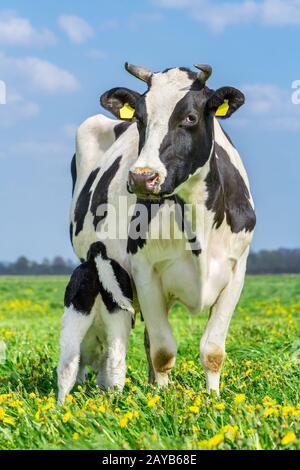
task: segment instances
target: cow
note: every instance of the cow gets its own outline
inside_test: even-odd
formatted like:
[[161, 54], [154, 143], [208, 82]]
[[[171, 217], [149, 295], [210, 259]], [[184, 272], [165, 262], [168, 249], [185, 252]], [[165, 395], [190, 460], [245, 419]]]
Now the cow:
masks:
[[[207, 308], [211, 309], [209, 318], [200, 342], [200, 358], [206, 374], [206, 391], [219, 393], [220, 374], [225, 355], [225, 341], [231, 318], [243, 288], [248, 253], [256, 221], [255, 213], [247, 175], [237, 149], [220, 125], [219, 119], [229, 118], [244, 102], [244, 95], [236, 88], [225, 86], [214, 90], [205, 85], [213, 70], [209, 65], [196, 64], [197, 72], [181, 66], [159, 72], [125, 63], [126, 70], [148, 86], [144, 94], [122, 87], [112, 88], [100, 97], [101, 105], [114, 115], [113, 119], [100, 114], [87, 119], [77, 130], [76, 153], [72, 162], [73, 194], [70, 216], [70, 235], [75, 252], [82, 263], [74, 271], [66, 288], [58, 370], [59, 402], [63, 401], [76, 382], [84, 381], [86, 365], [90, 365], [97, 375], [97, 384], [102, 389], [123, 388], [125, 383], [127, 343], [135, 313], [140, 311], [145, 323], [144, 341], [149, 367], [149, 382], [166, 387], [170, 372], [175, 363], [177, 348], [167, 314], [175, 302], [185, 305], [192, 314], [197, 314]], [[106, 236], [112, 224], [126, 227], [125, 236]], [[171, 220], [174, 226], [167, 237], [162, 233]], [[142, 224], [138, 216], [143, 210], [146, 215]], [[125, 210], [121, 200], [126, 202], [129, 210]]]

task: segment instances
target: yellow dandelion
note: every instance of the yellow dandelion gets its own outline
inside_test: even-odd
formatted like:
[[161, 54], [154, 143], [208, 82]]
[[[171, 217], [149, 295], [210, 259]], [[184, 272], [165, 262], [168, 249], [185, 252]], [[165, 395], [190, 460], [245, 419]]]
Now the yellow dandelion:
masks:
[[221, 443], [224, 441], [224, 435], [219, 433], [220, 434], [217, 434], [211, 438], [207, 440], [201, 441], [199, 443], [200, 447], [205, 449], [210, 450], [215, 448]]
[[268, 417], [273, 415], [276, 416], [279, 414], [278, 410], [275, 408], [268, 408], [264, 411], [263, 416], [264, 417]]
[[63, 415], [62, 419], [63, 423], [66, 423], [70, 420], [71, 416], [71, 412], [69, 411], [68, 411]]
[[138, 390], [137, 387], [138, 386], [132, 386], [131, 389], [132, 392], [134, 393]]
[[296, 436], [294, 432], [290, 431], [285, 434], [286, 435], [282, 438], [281, 443], [281, 444], [285, 446], [291, 443], [292, 442], [296, 439]]
[[193, 405], [189, 407], [189, 411], [192, 413], [196, 414], [199, 413], [199, 406], [198, 406]]
[[238, 393], [240, 394], [236, 394], [234, 400], [234, 404], [239, 404], [245, 401], [246, 399], [246, 395], [242, 393]]
[[214, 407], [214, 410], [220, 411], [225, 409], [225, 404], [223, 403], [217, 403], [219, 404], [214, 404], [213, 409]]
[[98, 408], [98, 410], [102, 413], [104, 413], [106, 410], [104, 405], [100, 405]]
[[78, 441], [80, 437], [79, 433], [75, 432], [74, 432], [72, 436], [72, 438], [74, 441]]
[[119, 422], [119, 426], [122, 428], [126, 427], [128, 423], [128, 419], [125, 417], [124, 417], [120, 419]]
[[160, 399], [161, 398], [157, 395], [154, 396], [148, 400], [148, 406], [150, 407], [154, 407], [156, 404]]
[[294, 407], [292, 406], [284, 406], [282, 409], [282, 416], [284, 417], [290, 414], [293, 414], [294, 410]]
[[127, 405], [129, 405], [133, 403], [133, 399], [132, 396], [128, 396], [125, 401]]

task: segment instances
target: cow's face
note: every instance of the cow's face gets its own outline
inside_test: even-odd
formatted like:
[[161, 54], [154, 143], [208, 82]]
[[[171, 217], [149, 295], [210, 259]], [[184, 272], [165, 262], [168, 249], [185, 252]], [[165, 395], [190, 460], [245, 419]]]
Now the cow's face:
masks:
[[119, 88], [111, 90], [102, 96], [101, 103], [118, 117], [120, 109], [127, 103], [135, 110], [133, 118], [137, 123], [139, 134], [139, 155], [128, 176], [128, 190], [142, 197], [160, 198], [174, 193], [178, 187], [207, 162], [211, 153], [213, 142], [213, 119], [217, 109], [227, 100], [229, 106], [226, 117], [232, 114], [244, 101], [242, 93], [232, 87], [225, 87], [215, 91], [208, 89], [199, 78], [199, 74], [183, 68], [173, 68], [160, 73], [152, 73], [148, 81], [148, 91], [142, 95], [127, 89]]

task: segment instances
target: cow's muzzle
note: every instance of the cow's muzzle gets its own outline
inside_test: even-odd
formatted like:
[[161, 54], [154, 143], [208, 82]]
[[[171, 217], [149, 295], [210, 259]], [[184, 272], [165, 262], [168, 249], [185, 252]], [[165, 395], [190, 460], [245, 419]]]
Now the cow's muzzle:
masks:
[[149, 168], [137, 168], [134, 170], [129, 172], [128, 183], [128, 187], [129, 191], [138, 195], [144, 196], [151, 195], [155, 195], [159, 193], [160, 187], [160, 178], [159, 173]]

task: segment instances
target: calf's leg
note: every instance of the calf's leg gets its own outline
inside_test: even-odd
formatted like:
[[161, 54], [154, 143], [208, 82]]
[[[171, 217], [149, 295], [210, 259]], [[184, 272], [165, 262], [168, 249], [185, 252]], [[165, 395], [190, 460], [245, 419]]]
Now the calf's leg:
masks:
[[104, 390], [115, 388], [115, 387], [122, 391], [125, 383], [126, 373], [126, 356], [128, 344], [128, 340], [131, 329], [132, 321], [132, 316], [130, 312], [120, 309], [116, 310], [112, 313], [109, 313], [105, 308], [101, 308], [101, 323], [103, 323], [103, 330], [105, 335], [104, 344], [104, 348], [100, 362], [100, 368], [97, 375], [97, 383], [100, 388]]
[[85, 262], [75, 269], [71, 277], [65, 293], [65, 307], [64, 314], [62, 318], [62, 328], [60, 340], [60, 355], [59, 364], [57, 369], [58, 379], [58, 402], [63, 403], [66, 396], [74, 386], [79, 371], [80, 355], [80, 345], [86, 334], [93, 322], [95, 314], [93, 307], [99, 291], [97, 271], [91, 262]]

